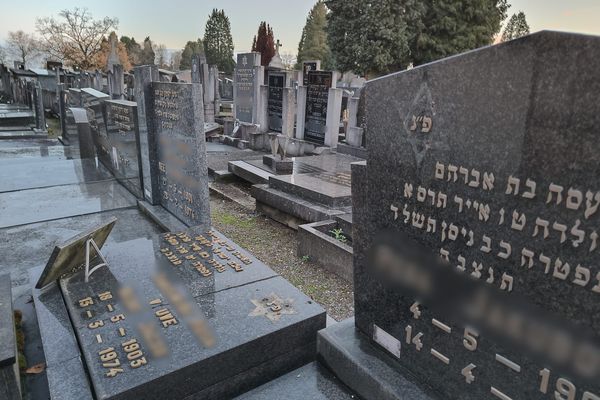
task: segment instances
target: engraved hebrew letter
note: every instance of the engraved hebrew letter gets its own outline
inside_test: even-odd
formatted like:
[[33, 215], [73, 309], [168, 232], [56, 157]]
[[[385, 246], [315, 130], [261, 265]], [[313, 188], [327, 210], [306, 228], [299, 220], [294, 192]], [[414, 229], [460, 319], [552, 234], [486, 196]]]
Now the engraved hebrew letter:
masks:
[[438, 179], [443, 179], [444, 177], [444, 164], [440, 163], [441, 162], [436, 162], [435, 173], [435, 178]]
[[582, 202], [583, 198], [583, 195], [581, 191], [571, 188], [570, 187], [567, 193], [566, 206], [568, 209], [577, 210], [580, 206]]
[[527, 179], [525, 185], [526, 186], [528, 190], [522, 194], [522, 197], [530, 199], [532, 199], [535, 197], [536, 183], [536, 182], [530, 179]]
[[425, 221], [425, 215], [420, 214], [413, 211], [412, 218], [412, 226], [416, 227], [417, 228], [422, 229], [424, 225]]
[[457, 265], [457, 269], [462, 272], [466, 271], [465, 270], [465, 265], [466, 261], [464, 257], [461, 255], [460, 254], [457, 258], [459, 263], [459, 265]]
[[590, 247], [589, 252], [591, 252], [595, 250], [597, 246], [597, 241], [598, 235], [595, 230], [590, 235], [591, 243]]
[[471, 200], [469, 199], [467, 199], [465, 203], [466, 206], [469, 210], [472, 204]]
[[435, 233], [436, 231], [436, 220], [432, 218], [428, 217], [427, 222], [427, 232]]
[[504, 221], [505, 210], [503, 208], [499, 210], [500, 217], [499, 221], [499, 225], [502, 225]]
[[562, 200], [562, 194], [563, 188], [562, 186], [551, 183], [549, 186], [549, 190], [547, 199], [546, 203], [550, 203], [552, 200], [552, 193], [556, 193], [556, 202], [557, 206]]
[[492, 191], [490, 190], [492, 190], [494, 186], [494, 182], [495, 178], [493, 173], [490, 173], [484, 172], [483, 177], [483, 183], [482, 185], [484, 190]]
[[540, 262], [542, 262], [545, 266], [544, 272], [547, 274], [549, 273], [551, 263], [551, 259], [541, 253], [539, 257]]
[[558, 257], [555, 261], [553, 276], [554, 277], [559, 279], [564, 280], [566, 279], [570, 271], [570, 267], [568, 263], [563, 263]]
[[443, 248], [441, 248], [440, 251], [441, 258], [446, 261], [449, 262], [449, 251]]
[[469, 186], [472, 187], [479, 187], [480, 181], [480, 172], [474, 169], [471, 170], [471, 175], [473, 179], [469, 182]]
[[432, 127], [432, 118], [425, 116], [424, 115], [422, 122], [422, 127], [421, 132], [423, 133], [429, 133]]
[[458, 204], [459, 211], [457, 212], [461, 213], [463, 209], [463, 199], [455, 195], [454, 200], [454, 202]]
[[579, 229], [580, 221], [581, 220], [577, 219], [574, 226], [572, 228], [570, 232], [571, 234], [577, 238], [576, 240], [572, 240], [572, 245], [575, 247], [579, 247], [580, 244], [583, 243], [585, 235], [585, 231], [581, 229]]
[[444, 242], [446, 238], [446, 232], [447, 224], [444, 219], [444, 221], [442, 221], [441, 241]]
[[508, 179], [507, 186], [505, 194], [511, 194], [517, 195], [519, 192], [519, 187], [520, 179], [516, 178], [511, 175]]
[[404, 197], [407, 198], [411, 198], [413, 193], [413, 185], [410, 183], [405, 183], [404, 186]]
[[410, 131], [415, 131], [417, 127], [417, 122], [416, 117], [414, 114], [412, 117], [412, 123], [410, 127], [409, 128]]
[[505, 290], [509, 292], [512, 292], [513, 286], [513, 277], [505, 273], [503, 273], [502, 278], [500, 289]]
[[565, 240], [566, 242], [566, 234], [567, 226], [563, 224], [559, 224], [559, 223], [555, 221], [552, 226], [553, 229], [557, 231], [561, 232], [561, 236], [560, 243], [563, 243]]
[[469, 235], [469, 239], [466, 244], [468, 246], [473, 246], [474, 242], [474, 233], [471, 229], [468, 234]]
[[[458, 178], [457, 171], [458, 171], [458, 167], [453, 165], [449, 165], [447, 166], [448, 174], [447, 181], [449, 181], [452, 179], [453, 182], [456, 182]], [[453, 178], [452, 176], [453, 173]]]
[[420, 186], [419, 186], [417, 190], [417, 201], [422, 202], [424, 202], [426, 198], [427, 192], [425, 188]]
[[390, 207], [391, 211], [395, 212], [394, 213], [394, 219], [395, 221], [398, 217], [398, 208], [396, 207], [392, 204]]
[[431, 196], [431, 204], [432, 206], [435, 205], [435, 197], [436, 193], [432, 189], [428, 189], [427, 194], [430, 198]]
[[447, 195], [441, 192], [439, 192], [437, 196], [437, 203], [436, 207], [439, 208], [446, 208], [447, 204]]
[[504, 251], [499, 252], [497, 255], [497, 256], [501, 258], [506, 259], [511, 255], [511, 246], [508, 242], [500, 241], [499, 247], [500, 246]]
[[481, 246], [480, 250], [485, 253], [489, 253], [491, 250], [491, 238], [485, 235], [483, 235], [482, 242], [483, 240], [484, 244], [485, 245]]
[[522, 231], [524, 227], [526, 222], [526, 218], [524, 213], [520, 214], [515, 210], [514, 209], [512, 216], [512, 221], [511, 228], [517, 230]]
[[489, 274], [487, 281], [486, 279], [486, 283], [491, 284], [494, 282], [494, 271], [492, 267], [489, 267], [488, 270], [488, 276]]
[[[522, 248], [521, 259], [521, 266], [524, 266], [527, 262], [527, 267], [528, 269], [532, 268], [533, 264], [533, 262], [534, 252], [526, 248]], [[528, 261], [526, 260], [528, 257]]]
[[575, 270], [575, 277], [573, 281], [574, 284], [584, 287], [589, 283], [590, 279], [590, 270], [587, 268], [580, 266], [582, 265], [577, 265], [577, 266]]
[[464, 177], [464, 183], [467, 184], [468, 184], [469, 175], [469, 171], [467, 168], [460, 166], [459, 171], [459, 173], [463, 175]]
[[[595, 195], [592, 191], [587, 191], [586, 194], [586, 207], [584, 213], [584, 217], [587, 219], [596, 212], [600, 204], [600, 192], [596, 192]], [[592, 202], [596, 202], [593, 205]]]
[[474, 261], [472, 264], [473, 270], [471, 274], [474, 278], [478, 279], [480, 278], [482, 274], [481, 271], [483, 270], [483, 266], [481, 263], [477, 264], [478, 263]]
[[403, 209], [402, 213], [405, 217], [404, 222], [406, 225], [409, 221], [410, 217], [410, 211], [409, 213], [407, 204], [405, 204]]
[[486, 223], [489, 219], [490, 212], [490, 208], [489, 205], [479, 204], [479, 213], [478, 217], [480, 221], [485, 221]]
[[451, 240], [455, 241], [458, 235], [459, 231], [458, 227], [456, 225], [452, 224], [450, 224], [448, 234], [448, 238]]
[[543, 229], [543, 238], [545, 239], [549, 236], [549, 232], [548, 225], [549, 227], [549, 222], [538, 217], [539, 218], [536, 218], [535, 224], [534, 231], [532, 236], [534, 237], [538, 235], [539, 229], [537, 228], [542, 227]]

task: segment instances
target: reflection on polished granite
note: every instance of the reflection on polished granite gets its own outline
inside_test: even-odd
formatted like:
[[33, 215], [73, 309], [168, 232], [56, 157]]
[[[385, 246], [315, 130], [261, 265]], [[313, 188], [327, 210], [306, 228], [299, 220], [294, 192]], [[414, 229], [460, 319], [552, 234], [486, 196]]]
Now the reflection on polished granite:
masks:
[[143, 215], [138, 209], [119, 209], [100, 213], [82, 215], [13, 227], [0, 229], [0, 273], [11, 273], [14, 294], [16, 298], [23, 292], [28, 292], [31, 287], [27, 270], [37, 265], [45, 265], [54, 246], [79, 233], [87, 228], [101, 223], [112, 217], [117, 217], [117, 222], [108, 238], [106, 247], [113, 243], [119, 243], [129, 241], [136, 238], [151, 238], [162, 232], [157, 226], [147, 219]]
[[128, 207], [136, 206], [136, 200], [127, 190], [117, 182], [113, 180], [86, 184], [59, 186], [0, 193], [0, 228], [80, 215]]
[[112, 175], [108, 171], [102, 164], [97, 165], [96, 159], [86, 159], [68, 160], [52, 158], [48, 157], [44, 158], [32, 158], [26, 158], [0, 159], [0, 164], [2, 180], [0, 180], [0, 192], [4, 192], [27, 189], [39, 188], [60, 185], [84, 183], [88, 183], [113, 179]]

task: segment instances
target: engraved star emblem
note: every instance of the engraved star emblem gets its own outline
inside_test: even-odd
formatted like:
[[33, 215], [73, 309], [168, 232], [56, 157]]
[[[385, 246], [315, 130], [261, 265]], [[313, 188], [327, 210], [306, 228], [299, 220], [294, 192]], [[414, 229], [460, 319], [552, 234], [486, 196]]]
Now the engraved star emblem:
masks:
[[261, 299], [252, 299], [251, 301], [256, 307], [248, 316], [252, 317], [263, 316], [274, 322], [279, 320], [282, 315], [286, 315], [296, 314], [297, 312], [293, 307], [294, 300], [290, 298], [284, 300], [272, 292], [269, 296]]

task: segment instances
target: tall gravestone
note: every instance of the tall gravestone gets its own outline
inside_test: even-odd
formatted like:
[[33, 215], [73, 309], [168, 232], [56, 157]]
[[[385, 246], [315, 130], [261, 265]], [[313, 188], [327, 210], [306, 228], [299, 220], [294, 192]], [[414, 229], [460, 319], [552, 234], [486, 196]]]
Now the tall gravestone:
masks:
[[298, 118], [301, 118], [303, 123], [296, 127], [303, 139], [316, 144], [336, 148], [338, 139], [340, 121], [342, 94], [342, 90], [335, 87], [336, 84], [337, 74], [331, 71], [311, 71], [308, 72], [308, 78], [306, 89], [302, 88], [300, 97], [298, 101], [298, 108], [304, 108], [298, 112]]
[[144, 198], [143, 193], [142, 170], [140, 152], [140, 143], [137, 114], [137, 103], [125, 100], [108, 100], [104, 102], [105, 107], [106, 131], [110, 148], [111, 165], [110, 166], [111, 171], [116, 178], [120, 182], [138, 198]]
[[[409, 398], [478, 399], [600, 399], [600, 297], [598, 233], [600, 194], [598, 175], [600, 104], [595, 100], [600, 89], [600, 37], [550, 32], [541, 32], [517, 40], [453, 57], [368, 82], [365, 89], [367, 138], [369, 150], [366, 167], [353, 170], [354, 269], [356, 328], [384, 350], [387, 366], [371, 370], [371, 396], [387, 384], [389, 398], [399, 398], [411, 381], [432, 394], [418, 393]], [[390, 370], [404, 377], [401, 384], [391, 385]], [[351, 387], [362, 388], [357, 379], [344, 378]], [[370, 399], [364, 387], [358, 393]]]
[[155, 173], [157, 166], [156, 146], [154, 120], [150, 112], [152, 105], [151, 87], [152, 83], [159, 80], [158, 68], [154, 65], [147, 65], [145, 66], [139, 66], [134, 68], [134, 96], [138, 105], [137, 110], [139, 136], [140, 138], [140, 152], [142, 168], [142, 177], [144, 189], [144, 197], [151, 205], [159, 205], [161, 197], [158, 186], [158, 174]]
[[202, 84], [166, 83], [152, 82], [151, 93], [151, 109], [146, 118], [152, 118], [152, 125], [155, 129], [156, 153], [156, 169], [150, 172], [158, 176], [158, 188], [160, 195], [160, 204], [189, 226], [203, 225], [210, 226], [209, 196], [208, 189], [208, 176], [204, 130], [202, 91]]
[[260, 63], [260, 53], [254, 52], [249, 53], [242, 53], [237, 55], [237, 61], [235, 69], [234, 82], [234, 108], [235, 118], [242, 122], [253, 124], [258, 121], [258, 109], [257, 102], [259, 98], [259, 92], [262, 81]]
[[283, 123], [283, 103], [284, 89], [286, 86], [286, 73], [282, 71], [268, 71], [268, 101], [267, 105], [268, 117], [268, 129], [276, 132], [281, 132]]

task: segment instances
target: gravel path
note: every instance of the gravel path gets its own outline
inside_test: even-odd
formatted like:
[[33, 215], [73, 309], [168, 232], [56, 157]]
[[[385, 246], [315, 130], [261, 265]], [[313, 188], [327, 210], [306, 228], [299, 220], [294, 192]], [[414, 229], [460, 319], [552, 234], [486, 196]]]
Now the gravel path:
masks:
[[252, 253], [258, 258], [314, 300], [323, 306], [331, 317], [339, 321], [353, 315], [353, 289], [352, 285], [308, 260], [304, 260], [296, 256], [297, 239], [295, 231], [264, 216], [246, 209], [230, 201], [211, 196], [211, 212], [213, 226], [241, 246]]

